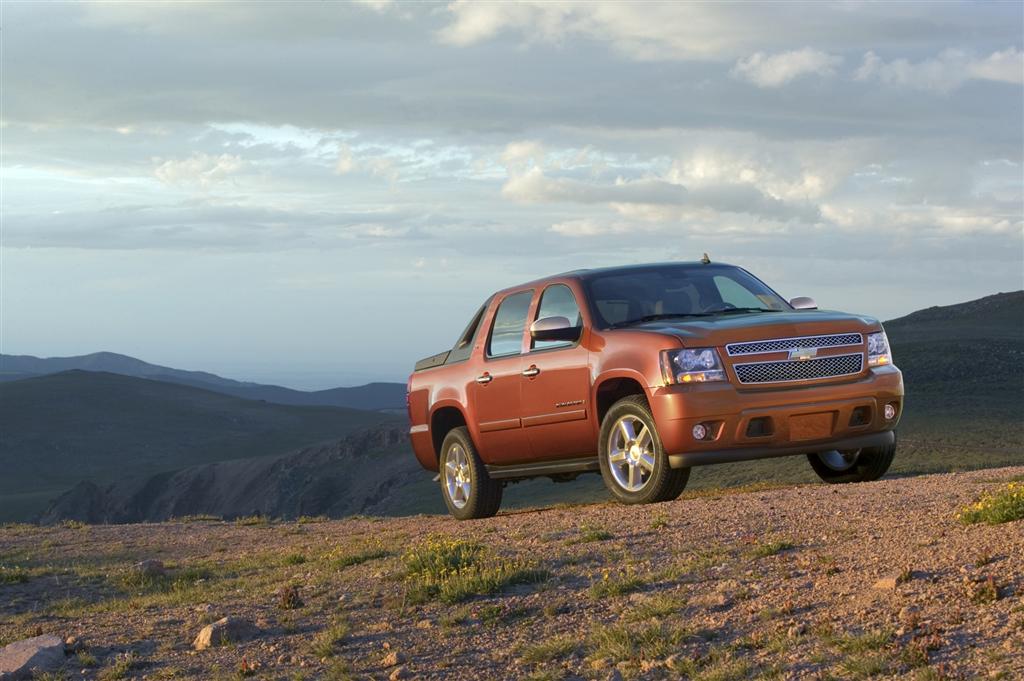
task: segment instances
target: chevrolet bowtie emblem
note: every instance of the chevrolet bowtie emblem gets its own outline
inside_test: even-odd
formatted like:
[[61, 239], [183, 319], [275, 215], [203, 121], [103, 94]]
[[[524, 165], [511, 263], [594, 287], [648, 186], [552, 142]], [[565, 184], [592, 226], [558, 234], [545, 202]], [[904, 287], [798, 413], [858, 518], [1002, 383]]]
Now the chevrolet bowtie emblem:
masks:
[[817, 353], [817, 348], [794, 348], [789, 351], [789, 360], [807, 360], [816, 357]]

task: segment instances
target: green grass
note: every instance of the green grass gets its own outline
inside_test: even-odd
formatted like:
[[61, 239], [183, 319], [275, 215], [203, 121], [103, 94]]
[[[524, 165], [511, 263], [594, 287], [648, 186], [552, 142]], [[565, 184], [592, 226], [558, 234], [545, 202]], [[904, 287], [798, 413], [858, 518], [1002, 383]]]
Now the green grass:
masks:
[[669, 626], [657, 624], [642, 626], [628, 624], [610, 626], [598, 625], [587, 639], [591, 658], [603, 658], [615, 663], [626, 660], [646, 659], [651, 660], [660, 659], [674, 652], [686, 636], [683, 630]]
[[347, 621], [338, 618], [325, 629], [317, 634], [314, 638], [311, 647], [311, 651], [318, 657], [322, 658], [327, 657], [331, 657], [336, 654], [337, 650], [343, 643], [346, 638], [351, 632], [351, 628]]
[[600, 580], [591, 585], [588, 592], [590, 597], [595, 600], [599, 600], [610, 597], [615, 597], [634, 592], [642, 588], [648, 583], [649, 579], [642, 577], [634, 572], [632, 568], [628, 568], [616, 575], [609, 572], [605, 572]]
[[969, 524], [984, 523], [994, 525], [1024, 519], [1024, 483], [1013, 481], [1002, 488], [982, 495], [976, 502], [960, 509], [955, 517], [962, 523]]
[[627, 621], [641, 621], [651, 619], [661, 619], [679, 613], [685, 605], [686, 599], [680, 595], [672, 594], [660, 594], [642, 601], [622, 614]]
[[307, 559], [304, 554], [300, 553], [293, 553], [285, 556], [284, 561], [285, 565], [299, 565], [307, 562]]
[[100, 672], [97, 678], [101, 681], [114, 681], [127, 678], [131, 672], [139, 666], [139, 659], [134, 653], [124, 653], [118, 655], [111, 664], [103, 668]]
[[833, 638], [831, 643], [844, 653], [851, 654], [872, 652], [880, 650], [887, 646], [893, 640], [893, 632], [889, 629], [879, 629], [857, 634], [848, 634]]
[[0, 585], [25, 583], [30, 579], [29, 573], [26, 569], [10, 566], [0, 565]]
[[575, 652], [579, 645], [575, 636], [559, 636], [534, 644], [528, 645], [519, 650], [518, 656], [521, 661], [528, 663], [541, 663], [563, 658]]
[[615, 536], [612, 533], [598, 526], [585, 524], [580, 526], [579, 530], [580, 534], [576, 541], [578, 543], [585, 543], [605, 541], [613, 538]]
[[794, 548], [795, 544], [787, 540], [781, 539], [777, 539], [757, 545], [750, 553], [755, 557], [767, 557], [776, 555], [784, 551]]
[[394, 554], [381, 546], [372, 546], [356, 549], [355, 551], [347, 552], [332, 556], [329, 560], [331, 564], [340, 569], [351, 566], [356, 565], [375, 560], [389, 557]]
[[533, 563], [516, 559], [505, 559], [494, 556], [479, 543], [433, 536], [422, 544], [410, 550], [402, 558], [406, 568], [405, 578], [409, 602], [418, 603], [436, 599], [449, 604], [463, 601], [473, 596], [494, 593], [509, 585], [536, 583], [546, 580], [550, 574]]

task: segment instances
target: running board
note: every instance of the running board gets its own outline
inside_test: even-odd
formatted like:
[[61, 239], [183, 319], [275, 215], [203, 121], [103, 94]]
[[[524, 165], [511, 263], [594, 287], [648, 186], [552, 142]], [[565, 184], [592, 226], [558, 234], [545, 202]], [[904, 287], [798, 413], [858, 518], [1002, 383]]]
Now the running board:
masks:
[[571, 459], [534, 463], [506, 465], [485, 465], [488, 475], [493, 479], [525, 478], [596, 471], [600, 469], [597, 457], [584, 457], [586, 458]]

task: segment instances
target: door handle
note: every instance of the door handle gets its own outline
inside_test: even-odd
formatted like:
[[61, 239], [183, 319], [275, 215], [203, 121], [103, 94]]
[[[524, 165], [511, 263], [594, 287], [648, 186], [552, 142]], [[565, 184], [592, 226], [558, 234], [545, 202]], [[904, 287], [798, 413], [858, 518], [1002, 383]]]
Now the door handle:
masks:
[[484, 375], [479, 376], [475, 379], [478, 384], [485, 385], [489, 383], [493, 380], [493, 376], [487, 373], [482, 374]]
[[522, 371], [522, 376], [532, 378], [536, 376], [540, 373], [540, 369], [534, 365]]

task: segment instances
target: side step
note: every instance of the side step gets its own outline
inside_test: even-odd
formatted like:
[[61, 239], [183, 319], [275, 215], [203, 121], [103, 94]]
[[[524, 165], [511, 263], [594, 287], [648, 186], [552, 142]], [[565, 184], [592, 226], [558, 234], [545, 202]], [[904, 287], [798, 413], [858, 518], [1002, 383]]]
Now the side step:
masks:
[[491, 479], [503, 479], [524, 478], [598, 471], [599, 465], [597, 457], [584, 457], [586, 458], [570, 459], [533, 463], [506, 465], [486, 465], [485, 467]]

